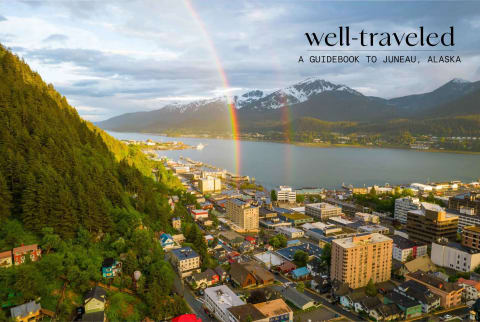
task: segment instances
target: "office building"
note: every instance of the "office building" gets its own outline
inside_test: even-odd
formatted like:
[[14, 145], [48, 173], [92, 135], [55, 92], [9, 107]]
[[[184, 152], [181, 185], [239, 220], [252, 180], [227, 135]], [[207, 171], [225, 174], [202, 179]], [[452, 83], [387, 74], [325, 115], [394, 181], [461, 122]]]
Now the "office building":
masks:
[[463, 228], [462, 238], [462, 242], [461, 243], [463, 246], [471, 249], [480, 250], [480, 227], [476, 226], [467, 226]]
[[280, 187], [276, 189], [277, 199], [278, 202], [282, 202], [295, 203], [296, 201], [296, 191], [292, 190], [292, 188], [287, 186], [280, 186]]
[[204, 304], [207, 309], [220, 321], [227, 322], [234, 322], [238, 320], [235, 317], [229, 310], [231, 308], [237, 306], [243, 305], [245, 304], [228, 286], [224, 285], [212, 287], [204, 289]]
[[230, 199], [225, 203], [227, 216], [233, 223], [239, 227], [241, 231], [254, 231], [258, 230], [259, 226], [259, 207], [254, 206], [249, 202], [238, 199]]
[[458, 243], [450, 242], [442, 239], [440, 241], [432, 243], [431, 258], [434, 264], [443, 267], [447, 267], [459, 271], [467, 272], [472, 271], [480, 264], [480, 252], [464, 247]]
[[394, 217], [395, 220], [404, 224], [407, 222], [407, 213], [412, 210], [416, 210], [420, 209], [421, 205], [421, 204], [418, 198], [406, 197], [402, 198], [398, 198], [395, 200]]
[[347, 284], [350, 287], [354, 289], [366, 286], [370, 279], [377, 283], [389, 280], [391, 276], [392, 258], [392, 249], [393, 243], [392, 239], [383, 235], [376, 233], [339, 239], [332, 240], [331, 261], [331, 279], [340, 281]]
[[207, 193], [219, 192], [222, 190], [221, 179], [215, 177], [209, 176], [208, 177], [200, 179], [198, 183], [198, 185], [200, 192], [204, 194]]
[[307, 204], [305, 207], [305, 214], [314, 218], [325, 221], [331, 217], [333, 217], [340, 216], [342, 211], [340, 207], [335, 206], [325, 202], [320, 202], [322, 203]]
[[455, 240], [457, 232], [458, 222], [458, 216], [447, 213], [443, 208], [437, 205], [423, 202], [421, 204], [421, 209], [409, 211], [407, 215], [407, 225], [406, 229], [411, 240], [419, 241], [427, 243], [435, 242], [440, 238], [445, 238]]

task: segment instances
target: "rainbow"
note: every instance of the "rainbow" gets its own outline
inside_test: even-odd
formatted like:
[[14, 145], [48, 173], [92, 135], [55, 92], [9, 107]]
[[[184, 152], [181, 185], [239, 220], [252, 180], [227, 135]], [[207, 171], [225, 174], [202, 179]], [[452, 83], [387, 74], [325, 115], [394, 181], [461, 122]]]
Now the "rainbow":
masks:
[[219, 74], [222, 85], [226, 90], [227, 104], [229, 110], [230, 124], [232, 133], [232, 137], [234, 141], [234, 147], [235, 151], [234, 160], [235, 173], [240, 175], [240, 169], [241, 162], [240, 156], [239, 125], [238, 126], [237, 111], [233, 98], [230, 96], [229, 91], [230, 86], [228, 80], [225, 70], [223, 67], [213, 41], [209, 35], [205, 25], [197, 13], [190, 0], [184, 0], [184, 4], [188, 10], [201, 31], [204, 37], [215, 64], [217, 70]]

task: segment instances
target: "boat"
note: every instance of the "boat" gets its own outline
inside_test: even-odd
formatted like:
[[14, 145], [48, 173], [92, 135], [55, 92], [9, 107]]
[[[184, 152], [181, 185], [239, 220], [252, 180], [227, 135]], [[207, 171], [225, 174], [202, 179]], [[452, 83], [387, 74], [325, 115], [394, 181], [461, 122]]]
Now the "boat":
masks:
[[205, 146], [201, 143], [199, 143], [196, 147], [197, 150], [202, 150]]

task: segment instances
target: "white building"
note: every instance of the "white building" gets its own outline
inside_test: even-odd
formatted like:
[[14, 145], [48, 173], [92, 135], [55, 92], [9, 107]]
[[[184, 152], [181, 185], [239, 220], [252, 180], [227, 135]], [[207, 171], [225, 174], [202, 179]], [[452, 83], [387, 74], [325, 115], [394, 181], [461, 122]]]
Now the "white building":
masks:
[[355, 219], [362, 221], [366, 223], [370, 223], [377, 224], [380, 222], [379, 217], [379, 216], [367, 213], [360, 212], [356, 212], [358, 213], [355, 213]]
[[296, 238], [300, 238], [304, 236], [304, 232], [303, 230], [292, 227], [278, 227], [274, 229], [279, 233], [286, 236], [287, 238], [292, 239]]
[[413, 183], [409, 185], [414, 190], [415, 190], [423, 192], [428, 192], [433, 191], [433, 187], [430, 185], [423, 184], [419, 183]]
[[453, 269], [458, 271], [469, 272], [474, 270], [480, 263], [480, 253], [466, 248], [457, 243], [448, 243], [441, 241], [443, 242], [432, 243], [431, 256], [432, 262], [436, 265]]
[[405, 224], [407, 221], [407, 213], [412, 210], [416, 210], [420, 209], [421, 205], [421, 204], [418, 198], [406, 197], [402, 198], [398, 198], [395, 200], [394, 219], [400, 222]]
[[284, 202], [295, 203], [296, 201], [296, 193], [291, 187], [285, 186], [280, 186], [277, 190], [276, 188], [277, 200], [280, 202]]
[[425, 244], [417, 243], [413, 241], [396, 234], [390, 238], [394, 239], [393, 240], [393, 251], [392, 253], [393, 259], [397, 260], [401, 262], [406, 262], [409, 258], [414, 259], [423, 256], [427, 254], [427, 245]]
[[312, 217], [316, 218], [320, 220], [326, 220], [331, 217], [341, 216], [339, 215], [342, 213], [342, 209], [339, 207], [330, 204], [325, 202], [323, 202], [319, 203], [307, 204], [305, 207], [305, 214]]
[[222, 190], [221, 179], [215, 177], [209, 176], [207, 177], [199, 180], [199, 190], [203, 193], [215, 192], [219, 192]]
[[462, 295], [465, 301], [474, 301], [478, 299], [479, 298], [480, 286], [480, 282], [472, 280], [468, 280], [463, 278], [459, 278], [457, 282], [459, 285], [464, 287], [464, 289]]
[[204, 304], [209, 311], [220, 321], [227, 322], [235, 322], [236, 320], [234, 316], [229, 312], [228, 308], [245, 304], [228, 286], [224, 285], [212, 287], [204, 289]]

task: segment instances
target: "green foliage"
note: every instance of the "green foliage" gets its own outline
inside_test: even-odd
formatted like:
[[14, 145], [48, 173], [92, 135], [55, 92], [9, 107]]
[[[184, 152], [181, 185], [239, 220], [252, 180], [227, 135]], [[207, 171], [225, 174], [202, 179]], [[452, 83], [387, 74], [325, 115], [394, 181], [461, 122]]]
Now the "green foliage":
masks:
[[306, 266], [309, 257], [307, 252], [301, 250], [297, 250], [294, 254], [293, 259], [293, 261], [297, 267], [302, 267]]
[[327, 267], [325, 268], [329, 269], [331, 265], [331, 244], [328, 244], [328, 243], [324, 245], [322, 254], [320, 258], [322, 266]]
[[296, 284], [296, 288], [299, 292], [303, 293], [305, 290], [305, 283], [302, 281], [301, 281]]
[[377, 289], [375, 285], [375, 284], [372, 279], [370, 279], [365, 289], [365, 294], [369, 296], [376, 296], [377, 294]]
[[277, 201], [277, 195], [275, 190], [271, 190], [271, 199], [272, 203], [273, 201]]
[[388, 212], [393, 213], [395, 205], [395, 200], [402, 197], [414, 195], [410, 189], [405, 189], [401, 191], [396, 190], [392, 193], [382, 194], [377, 194], [373, 186], [368, 194], [354, 194], [353, 197], [356, 203], [365, 206], [372, 207], [375, 211]]
[[286, 247], [287, 243], [287, 238], [283, 235], [281, 233], [270, 238], [269, 243], [269, 244], [275, 248], [282, 248]]
[[305, 200], [305, 195], [297, 194], [296, 197], [296, 202], [299, 203], [303, 203]]

